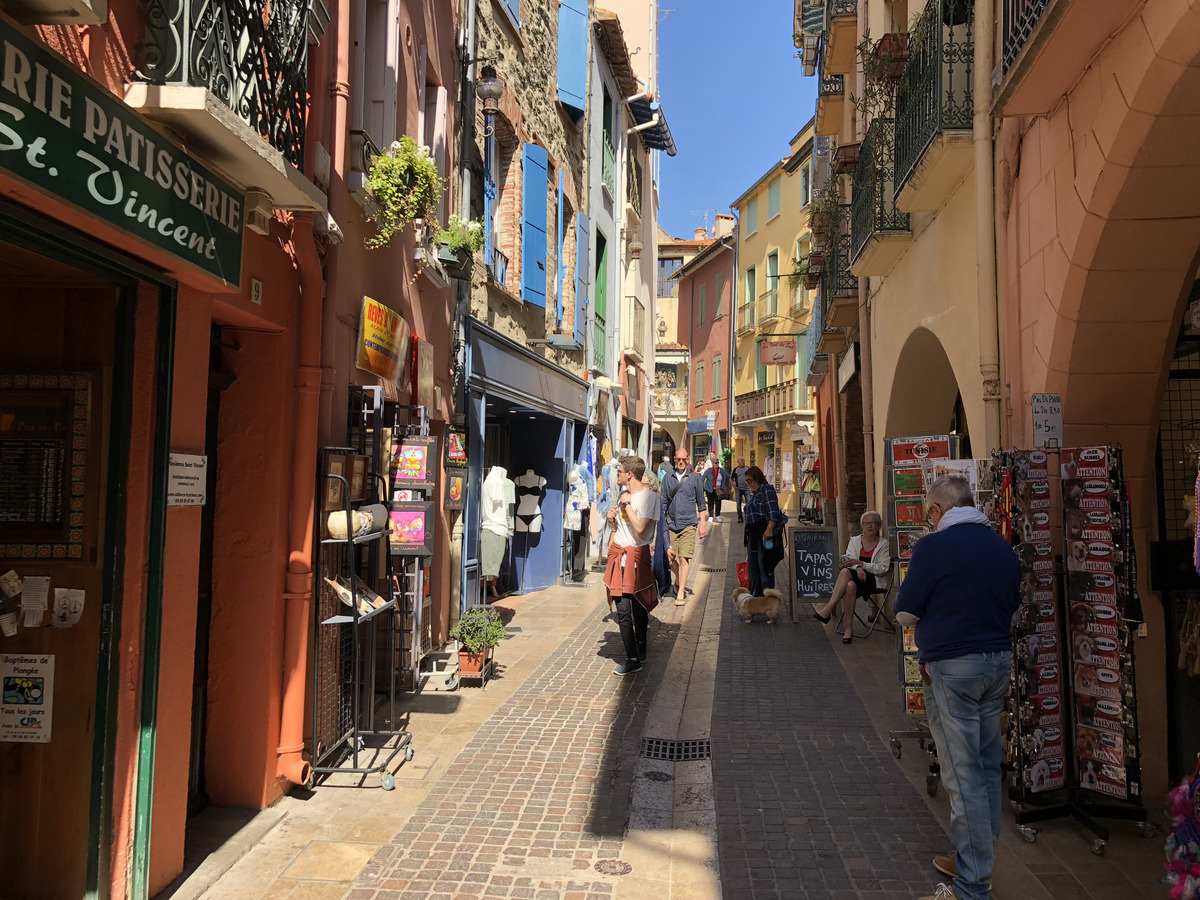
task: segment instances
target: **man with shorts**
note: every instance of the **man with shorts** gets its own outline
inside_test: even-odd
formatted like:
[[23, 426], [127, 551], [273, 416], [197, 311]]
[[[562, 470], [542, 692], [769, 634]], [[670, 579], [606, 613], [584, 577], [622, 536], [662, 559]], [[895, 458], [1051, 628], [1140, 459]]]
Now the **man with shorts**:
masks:
[[706, 532], [707, 508], [701, 475], [688, 471], [688, 455], [685, 448], [677, 448], [674, 459], [675, 469], [664, 478], [661, 486], [662, 500], [665, 505], [669, 539], [668, 555], [675, 583], [674, 592], [676, 606], [683, 606], [685, 602], [690, 561], [695, 554], [697, 538], [703, 539]]

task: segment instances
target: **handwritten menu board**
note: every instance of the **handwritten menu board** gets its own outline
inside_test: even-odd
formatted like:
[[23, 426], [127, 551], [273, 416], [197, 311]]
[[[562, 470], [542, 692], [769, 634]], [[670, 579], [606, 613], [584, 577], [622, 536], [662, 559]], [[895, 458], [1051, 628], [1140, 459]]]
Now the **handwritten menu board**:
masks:
[[793, 570], [796, 580], [796, 598], [825, 599], [832, 597], [835, 580], [835, 565], [837, 557], [834, 532], [830, 530], [798, 529], [793, 531]]

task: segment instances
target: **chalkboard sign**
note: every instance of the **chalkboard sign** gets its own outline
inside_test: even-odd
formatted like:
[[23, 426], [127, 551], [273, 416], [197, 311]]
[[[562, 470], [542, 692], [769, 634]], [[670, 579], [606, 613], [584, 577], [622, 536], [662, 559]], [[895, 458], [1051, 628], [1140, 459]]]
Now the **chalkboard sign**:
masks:
[[839, 555], [835, 546], [835, 533], [831, 530], [797, 529], [792, 532], [793, 548], [792, 569], [796, 576], [796, 598], [827, 599], [832, 596], [836, 575], [836, 563]]

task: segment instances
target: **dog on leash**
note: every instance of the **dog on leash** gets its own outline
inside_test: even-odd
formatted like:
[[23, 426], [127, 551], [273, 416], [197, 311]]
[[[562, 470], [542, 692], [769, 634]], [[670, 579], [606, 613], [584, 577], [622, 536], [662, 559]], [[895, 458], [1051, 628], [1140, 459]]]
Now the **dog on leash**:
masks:
[[767, 617], [769, 623], [774, 624], [777, 620], [783, 596], [779, 590], [772, 588], [765, 589], [763, 596], [754, 596], [746, 589], [739, 586], [733, 592], [731, 597], [733, 604], [742, 617], [743, 621], [749, 623], [755, 614], [761, 613]]

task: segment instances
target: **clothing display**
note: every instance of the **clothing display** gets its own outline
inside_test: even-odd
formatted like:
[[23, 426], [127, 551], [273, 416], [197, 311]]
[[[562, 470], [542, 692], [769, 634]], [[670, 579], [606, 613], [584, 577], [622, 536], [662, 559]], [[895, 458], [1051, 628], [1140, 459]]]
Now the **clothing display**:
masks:
[[541, 502], [547, 480], [528, 468], [525, 473], [514, 479], [517, 503], [515, 528], [516, 532], [540, 533], [542, 528]]
[[480, 535], [480, 577], [485, 578], [492, 578], [499, 575], [507, 542], [507, 537], [485, 529]]
[[512, 507], [516, 502], [516, 488], [514, 482], [507, 478], [506, 469], [500, 466], [494, 466], [488, 473], [483, 482], [481, 493], [481, 523], [482, 529], [507, 538], [512, 534], [513, 528]]
[[581, 531], [583, 524], [583, 512], [590, 510], [591, 505], [587, 491], [586, 482], [584, 475], [586, 471], [581, 464], [575, 464], [568, 474], [568, 495], [564, 525], [567, 530], [574, 531]]

